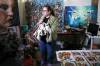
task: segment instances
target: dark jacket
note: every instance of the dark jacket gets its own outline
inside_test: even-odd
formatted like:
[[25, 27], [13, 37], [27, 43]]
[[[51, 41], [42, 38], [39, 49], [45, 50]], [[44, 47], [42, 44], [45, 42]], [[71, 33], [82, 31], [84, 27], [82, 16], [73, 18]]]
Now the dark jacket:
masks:
[[1, 61], [5, 58], [11, 56], [15, 56], [17, 49], [19, 45], [19, 41], [16, 37], [16, 34], [13, 34], [8, 31], [1, 31], [0, 29], [0, 61]]

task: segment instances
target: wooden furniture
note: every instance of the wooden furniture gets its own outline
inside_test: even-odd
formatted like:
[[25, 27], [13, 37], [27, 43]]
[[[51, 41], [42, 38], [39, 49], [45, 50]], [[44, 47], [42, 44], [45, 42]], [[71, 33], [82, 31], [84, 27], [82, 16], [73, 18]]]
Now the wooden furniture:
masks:
[[82, 49], [85, 38], [85, 34], [80, 32], [68, 32], [60, 33], [59, 31], [58, 35], [58, 39], [56, 40], [63, 42], [65, 44], [63, 46], [65, 47], [62, 49], [66, 49], [64, 50], [69, 49]]

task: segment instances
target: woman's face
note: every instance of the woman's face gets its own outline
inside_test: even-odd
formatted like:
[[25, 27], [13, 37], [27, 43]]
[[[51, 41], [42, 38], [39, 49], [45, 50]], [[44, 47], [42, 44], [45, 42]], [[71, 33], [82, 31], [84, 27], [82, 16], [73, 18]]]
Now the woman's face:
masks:
[[50, 15], [50, 11], [48, 11], [47, 7], [43, 7], [42, 11], [42, 15], [45, 16], [45, 17]]
[[1, 14], [0, 15], [0, 16], [4, 16], [2, 17], [0, 17], [0, 26], [8, 27], [9, 26], [11, 21], [12, 21], [13, 15], [13, 10], [12, 12], [14, 0], [0, 0], [0, 13], [3, 13]]

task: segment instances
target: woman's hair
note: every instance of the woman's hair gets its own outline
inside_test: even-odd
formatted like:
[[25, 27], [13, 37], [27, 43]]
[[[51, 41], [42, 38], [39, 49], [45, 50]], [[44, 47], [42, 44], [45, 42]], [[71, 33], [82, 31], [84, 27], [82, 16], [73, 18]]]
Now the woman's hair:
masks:
[[47, 4], [47, 5], [42, 6], [45, 7], [49, 10], [48, 11], [52, 12], [50, 14], [54, 16], [55, 16], [55, 14], [53, 10], [50, 5]]

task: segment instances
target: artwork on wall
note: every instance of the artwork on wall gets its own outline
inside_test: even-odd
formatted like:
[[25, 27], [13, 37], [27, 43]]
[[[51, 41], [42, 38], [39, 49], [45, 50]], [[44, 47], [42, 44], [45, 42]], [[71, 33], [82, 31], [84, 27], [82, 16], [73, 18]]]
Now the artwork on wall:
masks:
[[43, 5], [48, 4], [54, 9], [55, 13], [59, 20], [58, 23], [59, 21], [59, 31], [63, 31], [64, 24], [66, 23], [72, 27], [87, 26], [87, 24], [91, 22], [96, 23], [97, 21], [97, 11], [98, 7], [97, 6], [98, 0], [97, 1], [91, 0], [81, 0], [77, 1], [73, 0], [26, 0], [25, 6], [26, 16], [26, 21], [27, 21], [30, 28], [34, 27], [34, 26], [39, 20], [41, 16], [41, 9]]
[[69, 26], [74, 27], [87, 26], [87, 24], [92, 23], [97, 23], [97, 15], [98, 5], [97, 7], [98, 3], [98, 0], [93, 1], [95, 0], [81, 0], [77, 1], [73, 0], [64, 0], [65, 9], [65, 13], [64, 18], [65, 24], [66, 22]]
[[28, 21], [30, 24], [29, 23], [30, 27], [34, 27], [34, 26], [39, 20], [41, 16], [41, 9], [43, 5], [49, 4], [53, 9], [55, 13], [59, 20], [59, 31], [61, 31], [63, 26], [63, 0], [31, 0], [29, 3], [29, 0], [27, 0], [25, 6], [26, 11], [27, 19], [30, 19]]
[[72, 27], [86, 26], [89, 22], [93, 22], [96, 23], [97, 21], [97, 7], [95, 6], [90, 5], [92, 6], [66, 6], [65, 9], [65, 22]]

